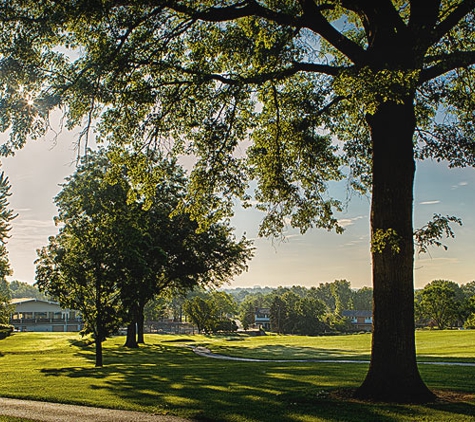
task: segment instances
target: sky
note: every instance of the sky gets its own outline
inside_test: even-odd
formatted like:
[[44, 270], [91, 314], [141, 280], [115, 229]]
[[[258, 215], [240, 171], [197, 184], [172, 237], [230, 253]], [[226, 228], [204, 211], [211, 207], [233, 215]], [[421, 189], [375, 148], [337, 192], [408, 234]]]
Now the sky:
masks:
[[[230, 287], [277, 286], [301, 285], [309, 287], [339, 279], [349, 280], [353, 289], [371, 285], [371, 261], [369, 247], [369, 216], [370, 198], [353, 195], [342, 213], [337, 217], [346, 230], [342, 235], [314, 229], [303, 235], [294, 230], [289, 230], [285, 241], [257, 238], [257, 230], [263, 214], [255, 210], [236, 207], [236, 214], [232, 221], [238, 237], [245, 233], [247, 237], [254, 240], [255, 256], [249, 264], [248, 271], [235, 278]], [[20, 215], [12, 222], [11, 237], [8, 242], [9, 257], [14, 273], [9, 279], [34, 283], [36, 250], [48, 243], [48, 237], [57, 233], [52, 218], [58, 213], [52, 199], [61, 189], [60, 185], [66, 177], [74, 172], [77, 153], [74, 147], [76, 139], [72, 133], [61, 133], [55, 142], [48, 139], [31, 141], [13, 157], [1, 158], [2, 166], [11, 183], [10, 207]], [[421, 227], [436, 213], [460, 217], [463, 221], [463, 227], [453, 226], [456, 238], [444, 240], [449, 249], [433, 248], [430, 252], [415, 257], [415, 288], [421, 288], [434, 279], [446, 279], [462, 284], [475, 279], [475, 169], [448, 169], [445, 163], [426, 161], [418, 163], [416, 174], [414, 212], [415, 228]], [[331, 187], [331, 193], [346, 201], [346, 188], [344, 184], [338, 184]]]

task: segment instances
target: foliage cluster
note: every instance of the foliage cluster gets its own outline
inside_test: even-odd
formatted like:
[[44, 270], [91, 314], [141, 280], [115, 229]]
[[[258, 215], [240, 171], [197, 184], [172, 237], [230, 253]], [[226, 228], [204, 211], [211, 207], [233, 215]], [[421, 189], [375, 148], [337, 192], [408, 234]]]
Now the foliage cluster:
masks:
[[10, 289], [11, 298], [33, 298], [45, 300], [48, 300], [48, 297], [44, 293], [40, 292], [37, 286], [24, 282], [18, 280], [14, 280], [8, 283], [9, 291]]
[[[159, 315], [181, 322], [185, 315], [197, 327], [199, 332], [233, 331], [232, 321], [239, 320], [241, 326], [246, 330], [256, 326], [255, 319], [258, 310], [270, 316], [271, 325], [269, 331], [284, 334], [314, 335], [335, 332], [350, 332], [354, 329], [350, 323], [349, 319], [342, 316], [342, 310], [372, 310], [373, 288], [365, 287], [352, 290], [350, 282], [343, 280], [335, 280], [334, 282], [320, 283], [318, 287], [307, 287], [295, 285], [291, 287], [226, 288], [219, 292], [215, 291], [196, 290], [184, 296], [174, 295], [168, 298], [161, 297], [151, 304], [145, 316], [152, 320]], [[435, 280], [415, 292], [416, 327], [436, 327], [440, 329], [459, 327], [475, 328], [475, 281], [460, 285], [454, 282], [445, 280]]]
[[271, 292], [264, 295], [260, 293], [253, 294], [251, 288], [240, 304], [240, 317], [244, 327], [254, 323], [255, 309], [265, 308], [270, 316], [272, 331], [287, 334], [315, 335], [325, 332], [340, 331], [344, 332], [352, 330], [347, 320], [341, 314], [343, 310], [372, 310], [372, 289], [367, 287], [359, 289], [351, 289], [350, 282], [343, 280], [336, 280], [330, 283], [320, 283], [318, 287], [307, 288], [302, 286], [280, 287]]

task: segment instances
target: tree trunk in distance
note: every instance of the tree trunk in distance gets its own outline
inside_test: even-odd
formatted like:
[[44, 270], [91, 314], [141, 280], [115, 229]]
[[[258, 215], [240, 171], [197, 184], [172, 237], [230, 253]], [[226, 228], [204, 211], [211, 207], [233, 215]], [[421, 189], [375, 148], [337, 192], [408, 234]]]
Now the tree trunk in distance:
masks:
[[139, 347], [136, 339], [137, 329], [136, 330], [137, 325], [135, 319], [127, 326], [127, 330], [126, 341], [123, 347], [133, 348], [137, 348]]
[[354, 394], [357, 398], [393, 402], [427, 402], [436, 398], [422, 381], [417, 367], [415, 347], [413, 259], [414, 252], [412, 215], [413, 211], [413, 189], [415, 170], [413, 146], [413, 137], [415, 126], [414, 107], [411, 99], [404, 104], [383, 103], [375, 114], [367, 118], [371, 131], [373, 150], [373, 185], [371, 209], [371, 223], [372, 245], [378, 238], [378, 229], [385, 233], [389, 229], [395, 230], [398, 250], [391, 250], [391, 238], [386, 238], [380, 251], [372, 249], [373, 293], [373, 330], [370, 368], [363, 383]]
[[102, 288], [100, 281], [100, 277], [96, 276], [95, 285], [95, 301], [96, 313], [95, 322], [96, 326], [94, 336], [95, 334], [95, 367], [103, 367], [103, 357], [102, 342], [105, 340], [104, 327], [102, 316], [103, 311], [102, 306], [101, 298]]
[[102, 345], [102, 341], [101, 339], [96, 337], [95, 342], [95, 367], [103, 367], [103, 356]]
[[137, 322], [137, 343], [141, 344], [145, 344], [144, 337], [144, 305], [141, 304], [139, 307]]

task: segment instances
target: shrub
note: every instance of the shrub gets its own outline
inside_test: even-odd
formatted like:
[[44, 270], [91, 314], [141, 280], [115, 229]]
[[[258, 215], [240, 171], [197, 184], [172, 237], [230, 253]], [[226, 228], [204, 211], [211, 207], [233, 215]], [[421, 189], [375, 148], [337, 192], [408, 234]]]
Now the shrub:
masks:
[[464, 328], [469, 329], [475, 329], [475, 313], [472, 313], [467, 319], [465, 322], [464, 327]]
[[13, 331], [14, 327], [12, 325], [0, 324], [0, 340], [5, 338], [10, 335]]

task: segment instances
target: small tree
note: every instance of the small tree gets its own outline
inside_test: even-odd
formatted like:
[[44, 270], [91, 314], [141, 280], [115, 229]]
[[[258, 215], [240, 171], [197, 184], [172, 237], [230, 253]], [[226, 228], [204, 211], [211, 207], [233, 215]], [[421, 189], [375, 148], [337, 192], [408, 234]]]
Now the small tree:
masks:
[[211, 333], [215, 333], [219, 331], [233, 331], [237, 328], [232, 318], [237, 310], [237, 305], [232, 297], [228, 294], [224, 292], [212, 291], [213, 292], [204, 293], [186, 300], [183, 306], [184, 311], [188, 316], [193, 324], [197, 326], [199, 332]]
[[199, 332], [211, 333], [213, 322], [213, 309], [211, 309], [211, 305], [204, 297], [197, 296], [184, 302], [183, 309], [188, 316], [190, 320], [193, 324], [197, 326], [198, 333]]
[[465, 321], [464, 326], [466, 328], [471, 329], [475, 329], [475, 295], [469, 298], [466, 304], [467, 313], [468, 315]]
[[258, 306], [256, 306], [256, 300], [252, 298], [245, 298], [239, 307], [239, 319], [242, 325], [244, 330], [249, 329], [255, 322], [255, 317]]
[[307, 296], [300, 299], [297, 305], [298, 315], [297, 332], [302, 335], [317, 335], [325, 331], [326, 325], [323, 321], [323, 317], [326, 309], [325, 304], [321, 301], [311, 297]]

